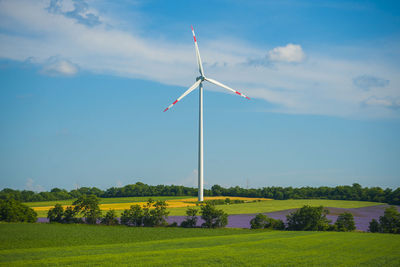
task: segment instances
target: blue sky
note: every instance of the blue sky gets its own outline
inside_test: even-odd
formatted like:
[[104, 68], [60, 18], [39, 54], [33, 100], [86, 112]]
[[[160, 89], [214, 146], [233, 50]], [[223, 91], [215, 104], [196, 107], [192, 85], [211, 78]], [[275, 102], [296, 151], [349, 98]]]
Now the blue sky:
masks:
[[95, 186], [102, 188], [125, 185], [139, 181], [150, 184], [174, 184], [197, 186], [198, 93], [197, 89], [166, 113], [161, 112], [189, 87], [198, 75], [190, 25], [194, 25], [206, 75], [241, 91], [250, 97], [249, 101], [205, 83], [205, 187], [217, 184], [224, 186], [332, 186], [357, 182], [364, 186], [399, 187], [400, 179], [400, 5], [397, 1], [204, 1], [79, 1], [70, 0], [30, 1], [0, 0], [0, 188], [7, 187], [39, 191], [59, 187], [69, 189], [79, 186]]

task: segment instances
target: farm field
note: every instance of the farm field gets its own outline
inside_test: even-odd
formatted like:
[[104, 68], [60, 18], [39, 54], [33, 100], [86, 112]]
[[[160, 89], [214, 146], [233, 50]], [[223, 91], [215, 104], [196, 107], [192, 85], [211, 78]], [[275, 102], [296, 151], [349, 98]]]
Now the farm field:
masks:
[[[124, 203], [145, 202], [150, 198], [154, 200], [165, 200], [182, 199], [193, 198], [190, 196], [157, 196], [151, 197], [145, 196], [147, 197], [130, 197], [108, 198], [100, 198], [100, 203], [103, 204]], [[70, 205], [77, 199], [70, 199], [68, 200], [58, 200], [52, 201], [30, 202], [24, 202], [24, 204], [30, 207], [40, 207], [53, 206], [58, 203], [62, 205]]]
[[[271, 212], [299, 208], [305, 205], [330, 207], [339, 208], [356, 208], [380, 205], [384, 203], [360, 201], [330, 200], [313, 199], [279, 200], [275, 200], [256, 198], [228, 197], [231, 199], [241, 199], [247, 201], [260, 200], [262, 201], [227, 205], [219, 205], [218, 207], [231, 215], [234, 214], [249, 214]], [[102, 198], [100, 202], [100, 208], [104, 211], [111, 209], [116, 210], [118, 215], [125, 209], [127, 209], [134, 204], [145, 204], [149, 197], [132, 197], [130, 198]], [[155, 200], [165, 200], [169, 206], [170, 216], [184, 216], [187, 206], [195, 206], [196, 198], [190, 197], [150, 197]], [[67, 206], [72, 204], [73, 200], [69, 200], [65, 201], [37, 202], [23, 203], [31, 207], [38, 213], [38, 217], [47, 217], [47, 211], [57, 203]], [[206, 197], [205, 200], [221, 198], [224, 199], [227, 197]]]
[[[256, 202], [245, 203], [229, 205], [219, 205], [218, 208], [223, 210], [230, 215], [237, 214], [245, 214], [264, 213], [284, 210], [300, 208], [305, 205], [315, 206], [319, 206], [341, 208], [356, 208], [372, 206], [380, 205], [384, 203], [375, 202], [357, 201], [333, 200], [309, 199], [297, 199], [295, 200], [292, 199], [288, 200], [272, 200]], [[185, 215], [186, 208], [171, 208], [169, 215], [173, 216], [176, 215]]]
[[35, 266], [52, 265], [136, 265], [144, 266], [179, 265], [216, 266], [220, 264], [242, 266], [267, 265], [292, 265], [300, 266], [311, 265], [398, 266], [400, 259], [398, 248], [400, 244], [400, 235], [361, 233], [272, 231], [239, 229], [193, 229], [171, 228], [139, 228], [120, 226], [37, 224], [9, 224], [1, 223], [0, 228], [0, 265], [11, 266], [31, 265]]

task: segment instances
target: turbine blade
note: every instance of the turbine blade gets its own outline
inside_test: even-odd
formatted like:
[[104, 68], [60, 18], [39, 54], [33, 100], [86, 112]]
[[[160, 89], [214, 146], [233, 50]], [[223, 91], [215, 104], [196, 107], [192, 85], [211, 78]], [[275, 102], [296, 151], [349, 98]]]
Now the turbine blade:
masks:
[[198, 65], [200, 74], [203, 76], [204, 76], [204, 73], [201, 59], [199, 50], [197, 42], [194, 31], [193, 26], [191, 26], [192, 31], [195, 45], [196, 55]]
[[243, 94], [223, 84], [213, 79], [209, 78], [207, 78], [205, 77], [204, 79], [209, 82], [219, 86], [235, 93], [247, 99], [251, 99], [250, 98]]
[[187, 91], [186, 91], [177, 99], [169, 106], [163, 111], [165, 112], [169, 109], [184, 97], [190, 93], [191, 92], [198, 87], [201, 82], [201, 80], [196, 81]]

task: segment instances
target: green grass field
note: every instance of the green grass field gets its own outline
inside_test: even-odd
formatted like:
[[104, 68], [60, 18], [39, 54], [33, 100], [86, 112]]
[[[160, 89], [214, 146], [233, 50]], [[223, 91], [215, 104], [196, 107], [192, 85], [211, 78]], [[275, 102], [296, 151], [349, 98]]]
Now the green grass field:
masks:
[[167, 265], [216, 266], [224, 265], [233, 266], [287, 265], [294, 266], [316, 265], [333, 266], [400, 266], [400, 254], [397, 250], [400, 246], [400, 235], [361, 233], [273, 231], [237, 229], [193, 229], [171, 228], [139, 228], [120, 226], [60, 225], [56, 224], [9, 224], [1, 223], [0, 228], [0, 265], [11, 266], [31, 265], [35, 266], [72, 265], [96, 265], [163, 266]]

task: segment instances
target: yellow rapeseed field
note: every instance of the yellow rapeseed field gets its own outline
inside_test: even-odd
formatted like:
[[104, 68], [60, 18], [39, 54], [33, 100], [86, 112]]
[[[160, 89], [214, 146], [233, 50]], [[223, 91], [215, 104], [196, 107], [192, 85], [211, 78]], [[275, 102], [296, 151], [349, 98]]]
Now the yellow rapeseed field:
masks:
[[[188, 198], [186, 199], [178, 199], [166, 200], [167, 205], [168, 203], [168, 208], [177, 208], [182, 207], [195, 206], [196, 204], [197, 198]], [[148, 202], [131, 202], [129, 203], [116, 203], [104, 204], [100, 204], [100, 209], [103, 210], [107, 210], [111, 209], [118, 210], [122, 210], [129, 209], [131, 205], [141, 205], [142, 207]], [[232, 200], [242, 200], [246, 201], [263, 200], [269, 200], [271, 199], [263, 198], [259, 198], [237, 197], [228, 197], [221, 196], [217, 197], [205, 197], [204, 200], [223, 199], [229, 198]], [[47, 211], [55, 206], [43, 206], [41, 207], [31, 207], [36, 211]], [[64, 209], [70, 205], [63, 205]]]

